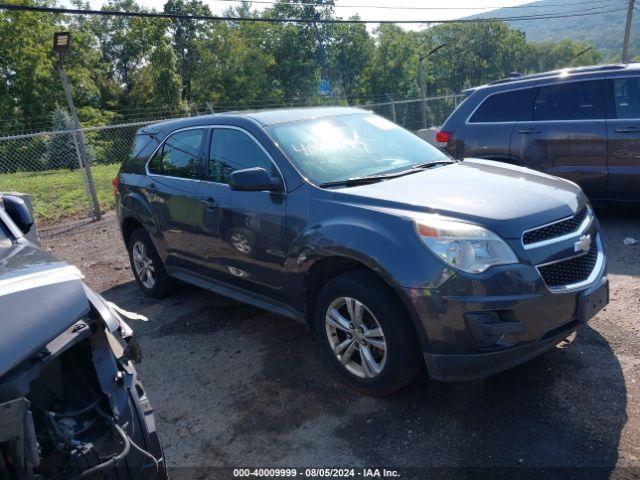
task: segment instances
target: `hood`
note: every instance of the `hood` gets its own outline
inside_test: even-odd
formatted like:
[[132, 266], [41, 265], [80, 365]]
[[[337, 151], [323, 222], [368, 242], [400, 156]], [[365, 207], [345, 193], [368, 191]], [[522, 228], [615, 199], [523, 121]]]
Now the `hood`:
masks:
[[525, 168], [493, 161], [467, 158], [465, 161], [432, 168], [424, 171], [377, 183], [335, 190], [336, 199], [343, 202], [360, 203], [375, 207], [441, 214], [479, 224], [506, 238], [520, 238], [523, 231], [572, 215], [586, 203], [586, 199], [578, 186], [568, 181]]
[[0, 348], [0, 376], [2, 376], [56, 337], [80, 318], [89, 312], [90, 308], [83, 286], [82, 276], [78, 270], [57, 259], [49, 253], [26, 242], [13, 244], [7, 248], [0, 248]]

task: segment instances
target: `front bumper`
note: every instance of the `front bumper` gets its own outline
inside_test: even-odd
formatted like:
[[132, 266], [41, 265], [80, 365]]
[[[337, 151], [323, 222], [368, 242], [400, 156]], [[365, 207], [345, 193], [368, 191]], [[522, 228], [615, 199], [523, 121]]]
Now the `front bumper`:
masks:
[[579, 324], [574, 320], [558, 328], [558, 332], [547, 338], [529, 344], [500, 351], [484, 352], [468, 354], [446, 355], [424, 353], [424, 358], [430, 378], [440, 381], [463, 381], [481, 378], [496, 374], [516, 366], [540, 355], [549, 350], [566, 338], [577, 329]]
[[[482, 275], [472, 276], [455, 275], [437, 289], [405, 289], [409, 307], [420, 330], [424, 357], [430, 378], [443, 381], [460, 381], [484, 377], [503, 371], [537, 356], [552, 348], [576, 330], [585, 316], [582, 298], [608, 287], [604, 258], [586, 286], [565, 291], [553, 291], [546, 286], [535, 267], [523, 264], [494, 268]], [[488, 314], [493, 316], [500, 327], [519, 327], [502, 329], [505, 333], [496, 337], [496, 341], [484, 343], [478, 339], [478, 331], [470, 323], [470, 317]], [[603, 299], [599, 308], [607, 303]]]

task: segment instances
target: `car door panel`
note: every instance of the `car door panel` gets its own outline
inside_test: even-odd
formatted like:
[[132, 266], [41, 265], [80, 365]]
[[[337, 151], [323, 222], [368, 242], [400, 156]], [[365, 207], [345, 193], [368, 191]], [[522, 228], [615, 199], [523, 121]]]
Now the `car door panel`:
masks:
[[619, 200], [640, 200], [640, 77], [629, 77], [627, 78], [612, 78], [610, 83], [612, 99], [612, 104], [607, 121], [609, 181], [608, 186], [608, 198]]
[[511, 144], [513, 152], [520, 158], [525, 166], [567, 179], [579, 184], [587, 194], [600, 194], [605, 192], [607, 173], [606, 162], [607, 150], [606, 125], [604, 120], [575, 123], [571, 122], [547, 122], [540, 124], [533, 122], [520, 122], [513, 131]]
[[511, 154], [519, 159], [523, 165], [552, 175], [556, 175], [578, 183], [588, 195], [598, 196], [606, 193], [607, 177], [607, 146], [605, 110], [602, 81], [591, 81], [587, 82], [572, 82], [540, 87], [534, 102], [532, 121], [517, 122], [511, 137]]
[[231, 171], [255, 166], [272, 168], [272, 174], [279, 175], [265, 150], [246, 132], [232, 127], [214, 127], [210, 142], [207, 180], [200, 185], [199, 199], [205, 206], [202, 224], [202, 255], [211, 276], [247, 290], [279, 300], [285, 300], [282, 291], [286, 251], [285, 238], [285, 215], [286, 197], [285, 193], [233, 191], [228, 184]]
[[200, 255], [199, 236], [199, 228], [202, 206], [198, 199], [198, 193], [201, 175], [203, 129], [191, 129], [181, 132], [177, 132], [168, 137], [149, 164], [149, 175], [145, 176], [139, 187], [148, 200], [158, 228], [164, 252], [166, 265], [170, 268], [174, 266], [190, 266], [197, 263]]

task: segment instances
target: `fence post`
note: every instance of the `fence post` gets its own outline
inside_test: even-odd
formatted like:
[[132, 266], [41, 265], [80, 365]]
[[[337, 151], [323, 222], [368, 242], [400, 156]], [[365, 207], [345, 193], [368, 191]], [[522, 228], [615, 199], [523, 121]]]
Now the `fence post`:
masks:
[[95, 220], [101, 220], [101, 215], [100, 208], [90, 167], [90, 164], [85, 145], [83, 132], [80, 129], [80, 124], [65, 73], [62, 60], [60, 58], [59, 63], [59, 67], [61, 80], [74, 125], [74, 136], [76, 147], [76, 151], [78, 155], [80, 164], [84, 169], [87, 180], [90, 198], [93, 205], [93, 212]]
[[392, 97], [387, 93], [384, 94], [391, 103], [392, 113], [392, 115], [394, 123], [397, 123], [397, 120], [395, 103]]

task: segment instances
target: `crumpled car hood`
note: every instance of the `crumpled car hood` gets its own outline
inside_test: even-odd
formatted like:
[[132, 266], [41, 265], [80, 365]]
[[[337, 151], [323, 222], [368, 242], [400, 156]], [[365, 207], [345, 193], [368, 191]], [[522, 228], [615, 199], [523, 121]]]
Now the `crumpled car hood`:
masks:
[[47, 344], [89, 311], [90, 307], [82, 280], [82, 275], [77, 269], [62, 262], [46, 251], [28, 244], [16, 244], [0, 250], [0, 333], [0, 377]]

